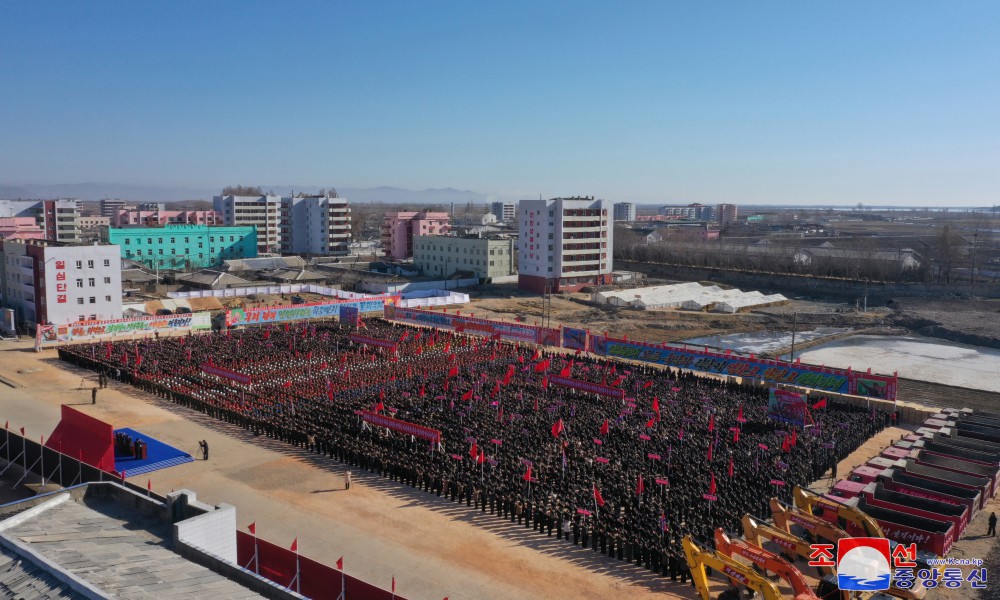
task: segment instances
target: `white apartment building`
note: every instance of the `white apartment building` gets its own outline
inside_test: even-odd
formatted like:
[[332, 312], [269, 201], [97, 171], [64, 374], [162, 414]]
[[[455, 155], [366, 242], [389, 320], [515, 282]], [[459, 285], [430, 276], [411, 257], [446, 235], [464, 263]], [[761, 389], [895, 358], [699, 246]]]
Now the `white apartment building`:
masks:
[[16, 321], [33, 326], [41, 323], [66, 324], [84, 320], [106, 320], [122, 318], [122, 296], [120, 248], [116, 245], [95, 244], [91, 246], [68, 245], [41, 240], [4, 240], [3, 245], [3, 259], [0, 263], [0, 279], [3, 305], [14, 310]]
[[505, 236], [489, 238], [475, 236], [465, 237], [433, 235], [415, 235], [413, 243], [413, 264], [420, 268], [423, 275], [434, 277], [448, 277], [459, 271], [472, 272], [484, 283], [491, 283], [494, 278], [511, 276], [516, 273], [516, 250], [513, 238]]
[[609, 202], [591, 197], [574, 197], [545, 200], [521, 200], [518, 209], [519, 241], [518, 288], [538, 293], [565, 291], [576, 291], [588, 285], [610, 284], [613, 279], [613, 224], [609, 219]]
[[282, 197], [274, 195], [248, 196], [215, 196], [213, 200], [214, 210], [222, 214], [223, 224], [228, 226], [239, 225], [253, 225], [257, 226], [258, 254], [276, 254], [280, 252], [282, 247], [281, 230]]
[[636, 220], [637, 213], [636, 204], [629, 202], [620, 202], [613, 205], [613, 217], [614, 221], [619, 221], [632, 222]]
[[77, 199], [57, 199], [55, 200], [0, 200], [0, 217], [30, 217], [35, 219], [38, 226], [42, 228], [46, 240], [70, 243], [77, 243], [80, 239], [79, 212]]
[[498, 222], [506, 223], [510, 224], [515, 222], [517, 215], [517, 203], [496, 201], [491, 203], [491, 212], [496, 218]]
[[327, 196], [300, 196], [289, 198], [282, 198], [281, 225], [281, 249], [284, 254], [329, 255], [348, 255], [350, 250], [352, 218], [347, 199]]

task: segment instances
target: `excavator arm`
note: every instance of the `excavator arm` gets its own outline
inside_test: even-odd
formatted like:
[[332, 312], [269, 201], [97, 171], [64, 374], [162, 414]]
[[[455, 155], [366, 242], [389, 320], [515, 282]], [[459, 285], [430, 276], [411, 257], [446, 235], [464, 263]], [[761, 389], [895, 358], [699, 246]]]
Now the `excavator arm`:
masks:
[[818, 600], [818, 597], [812, 589], [801, 572], [788, 561], [778, 555], [759, 547], [749, 545], [742, 540], [732, 539], [727, 535], [722, 528], [717, 528], [714, 535], [717, 553], [730, 558], [740, 556], [749, 560], [760, 568], [774, 573], [787, 582], [792, 589], [795, 600]]
[[689, 535], [682, 538], [682, 545], [692, 573], [693, 582], [702, 600], [712, 600], [711, 596], [706, 568], [712, 568], [727, 576], [731, 581], [735, 581], [760, 594], [763, 600], [781, 600], [782, 596], [775, 584], [754, 572], [752, 568], [744, 565], [716, 552], [702, 550]]
[[868, 537], [886, 537], [881, 527], [876, 520], [856, 507], [843, 504], [823, 497], [796, 485], [793, 491], [793, 497], [794, 505], [804, 512], [815, 515], [817, 509], [822, 510], [824, 515], [830, 515], [844, 520], [858, 527]]
[[[757, 521], [747, 514], [742, 519], [744, 537], [753, 544], [762, 548], [763, 546], [762, 540], [770, 541], [790, 554], [800, 557], [808, 561], [812, 553], [810, 544], [794, 535], [765, 523]], [[833, 567], [816, 567], [822, 576], [830, 575], [837, 573]]]

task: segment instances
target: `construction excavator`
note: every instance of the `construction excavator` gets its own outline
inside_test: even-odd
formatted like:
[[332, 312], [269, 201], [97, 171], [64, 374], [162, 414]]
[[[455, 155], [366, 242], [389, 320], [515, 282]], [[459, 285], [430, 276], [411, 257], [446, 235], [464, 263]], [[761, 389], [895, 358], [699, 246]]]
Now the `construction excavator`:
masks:
[[[763, 548], [763, 540], [770, 541], [782, 549], [790, 556], [797, 556], [807, 561], [811, 560], [812, 551], [809, 543], [794, 535], [775, 527], [759, 521], [746, 514], [742, 520], [744, 538], [753, 545]], [[927, 590], [919, 580], [914, 580], [911, 588], [904, 589], [892, 586], [884, 593], [897, 598], [908, 600], [923, 600], [926, 596]], [[816, 567], [822, 580], [837, 589], [836, 571], [834, 567]], [[824, 587], [816, 593], [824, 598], [830, 598], [830, 592]], [[841, 598], [846, 598], [846, 592], [841, 592]]]
[[820, 542], [818, 538], [834, 544], [840, 539], [851, 536], [842, 529], [823, 519], [785, 504], [776, 497], [772, 497], [769, 502], [774, 524], [777, 528], [794, 535], [792, 524], [800, 525], [807, 533], [807, 543]]
[[692, 575], [693, 582], [702, 600], [712, 600], [706, 568], [713, 568], [728, 577], [732, 586], [719, 596], [719, 600], [734, 600], [740, 598], [740, 590], [737, 583], [759, 594], [763, 600], [782, 600], [782, 595], [774, 583], [755, 572], [752, 568], [716, 552], [702, 550], [688, 534], [681, 541]]
[[[757, 546], [753, 546], [742, 540], [730, 538], [722, 528], [716, 528], [714, 536], [716, 552], [726, 557], [740, 556], [750, 561], [762, 571], [775, 573], [791, 587], [795, 600], [817, 600], [821, 598], [812, 589], [802, 573], [787, 560], [778, 555]], [[832, 600], [841, 600], [835, 596]]]

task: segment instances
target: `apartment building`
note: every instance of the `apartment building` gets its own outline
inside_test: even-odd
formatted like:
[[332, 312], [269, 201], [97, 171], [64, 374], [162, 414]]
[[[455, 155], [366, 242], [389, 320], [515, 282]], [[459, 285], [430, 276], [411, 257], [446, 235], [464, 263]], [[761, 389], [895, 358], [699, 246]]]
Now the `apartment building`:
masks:
[[512, 202], [504, 202], [496, 201], [491, 203], [491, 212], [496, 218], [498, 222], [507, 223], [514, 223], [516, 220], [517, 214], [517, 204]]
[[518, 219], [520, 233], [518, 243], [519, 258], [518, 271], [518, 289], [539, 293], [563, 291], [577, 291], [585, 286], [609, 284], [613, 279], [613, 224], [609, 219], [609, 202], [591, 197], [574, 197], [545, 200], [523, 200], [519, 202]]
[[302, 195], [282, 199], [281, 224], [281, 253], [320, 256], [347, 256], [350, 252], [352, 219], [351, 210], [346, 199], [328, 195]]
[[76, 243], [80, 241], [79, 210], [77, 199], [57, 199], [55, 200], [0, 200], [0, 217], [29, 217], [34, 218], [36, 223], [44, 232], [44, 236], [46, 240], [68, 243]]
[[613, 204], [613, 217], [614, 221], [632, 222], [636, 220], [637, 214], [636, 204], [629, 202], [622, 202]]
[[220, 265], [227, 259], [257, 258], [258, 238], [254, 226], [219, 226], [176, 224], [171, 224], [161, 227], [143, 227], [111, 228], [107, 230], [106, 241], [120, 248], [122, 258], [140, 262], [151, 268], [180, 269], [199, 269]]
[[278, 254], [281, 250], [281, 227], [282, 197], [274, 195], [246, 196], [227, 195], [213, 197], [213, 209], [222, 214], [223, 224], [229, 226], [256, 226], [258, 254]]
[[460, 237], [436, 235], [416, 235], [413, 244], [413, 264], [420, 268], [422, 274], [434, 277], [448, 277], [459, 271], [472, 272], [484, 283], [491, 283], [495, 278], [510, 276], [516, 274], [516, 251], [514, 239], [508, 236], [486, 237]]
[[14, 309], [16, 321], [32, 326], [42, 323], [64, 324], [85, 320], [105, 320], [122, 318], [121, 260], [118, 246], [97, 244], [85, 246], [71, 245], [45, 240], [8, 240], [2, 242], [3, 256], [0, 262], [0, 279], [3, 307]]
[[121, 200], [116, 200], [106, 199], [99, 202], [100, 212], [100, 216], [110, 218], [114, 217], [118, 210], [133, 208], [127, 201]]
[[116, 212], [110, 225], [114, 227], [145, 226], [149, 227], [162, 226], [169, 224], [182, 224], [220, 226], [224, 225], [223, 217], [220, 212], [212, 210], [170, 211], [157, 209], [151, 210], [145, 210], [141, 208], [121, 209]]
[[450, 215], [445, 212], [414, 212], [404, 211], [402, 212], [388, 212], [384, 214], [381, 236], [384, 254], [401, 260], [413, 257], [414, 236], [447, 234], [450, 229]]

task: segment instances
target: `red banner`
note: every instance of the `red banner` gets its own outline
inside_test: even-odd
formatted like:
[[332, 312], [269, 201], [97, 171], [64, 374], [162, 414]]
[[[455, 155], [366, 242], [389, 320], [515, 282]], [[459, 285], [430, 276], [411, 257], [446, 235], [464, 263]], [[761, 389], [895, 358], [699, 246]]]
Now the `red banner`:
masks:
[[352, 342], [386, 348], [396, 352], [398, 347], [398, 343], [394, 341], [385, 340], [357, 334], [352, 334], [349, 338]]
[[388, 429], [434, 442], [439, 442], [441, 438], [441, 431], [425, 427], [412, 423], [377, 414], [373, 412], [363, 410], [359, 412], [365, 422]]
[[550, 384], [559, 385], [597, 394], [620, 399], [624, 399], [625, 395], [624, 389], [617, 388], [609, 386], [571, 378], [558, 376], [550, 376], [548, 380]]
[[253, 381], [251, 376], [246, 374], [236, 372], [225, 368], [205, 363], [200, 366], [202, 372], [217, 376], [223, 378], [232, 380], [245, 385], [252, 385]]

